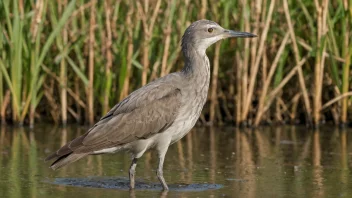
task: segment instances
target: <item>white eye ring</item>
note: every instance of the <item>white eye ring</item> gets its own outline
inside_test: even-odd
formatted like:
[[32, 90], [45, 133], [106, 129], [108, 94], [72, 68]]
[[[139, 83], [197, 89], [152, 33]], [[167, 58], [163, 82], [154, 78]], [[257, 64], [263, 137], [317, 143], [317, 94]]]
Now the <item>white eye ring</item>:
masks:
[[208, 32], [211, 33], [212, 33], [214, 29], [212, 28], [208, 28]]

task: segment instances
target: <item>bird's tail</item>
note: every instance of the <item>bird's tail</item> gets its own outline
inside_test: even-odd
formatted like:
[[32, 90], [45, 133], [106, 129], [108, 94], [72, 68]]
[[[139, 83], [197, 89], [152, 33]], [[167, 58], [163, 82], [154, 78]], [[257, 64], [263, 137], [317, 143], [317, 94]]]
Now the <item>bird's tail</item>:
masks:
[[51, 169], [56, 170], [62, 167], [72, 163], [88, 155], [87, 153], [69, 153], [69, 154], [61, 156], [55, 161], [51, 164], [50, 168], [53, 168]]

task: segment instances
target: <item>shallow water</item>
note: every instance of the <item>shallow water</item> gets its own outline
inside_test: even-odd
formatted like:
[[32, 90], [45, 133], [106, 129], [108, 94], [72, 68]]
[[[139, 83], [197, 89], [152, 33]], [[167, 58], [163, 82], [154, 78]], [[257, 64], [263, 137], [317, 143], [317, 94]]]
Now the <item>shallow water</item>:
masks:
[[0, 197], [82, 197], [86, 198], [93, 197], [262, 197], [352, 197], [352, 184], [351, 161], [352, 149], [350, 145], [352, 141], [351, 129], [341, 129], [324, 127], [319, 130], [309, 130], [303, 127], [268, 127], [252, 130], [248, 129], [222, 128], [196, 128], [184, 138], [170, 147], [166, 157], [164, 168], [164, 176], [171, 189], [168, 193], [163, 193], [155, 175], [155, 169], [157, 165], [157, 159], [154, 152], [147, 153], [138, 162], [136, 175], [137, 179], [137, 189], [133, 191], [128, 191], [128, 170], [130, 163], [130, 156], [124, 153], [111, 155], [90, 156], [58, 171], [53, 171], [42, 161], [48, 154], [54, 151], [70, 139], [84, 133], [87, 128], [71, 126], [66, 129], [47, 125], [37, 126], [31, 131], [25, 128], [0, 128]]

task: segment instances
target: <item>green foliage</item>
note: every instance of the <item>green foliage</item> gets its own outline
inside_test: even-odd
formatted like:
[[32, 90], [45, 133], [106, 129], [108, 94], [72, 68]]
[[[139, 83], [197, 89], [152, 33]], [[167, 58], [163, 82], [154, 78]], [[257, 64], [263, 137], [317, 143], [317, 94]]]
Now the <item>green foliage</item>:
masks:
[[[67, 105], [69, 113], [69, 120], [82, 120], [88, 112], [86, 105], [82, 104], [87, 102], [87, 87], [89, 83], [88, 67], [91, 23], [90, 19], [91, 5], [95, 6], [94, 43], [94, 99], [95, 115], [100, 116], [100, 110], [104, 105], [104, 99], [108, 98], [108, 106], [111, 107], [119, 101], [125, 83], [129, 81], [128, 93], [140, 87], [143, 70], [143, 42], [146, 35], [144, 20], [151, 20], [157, 0], [146, 5], [141, 1], [96, 1], [73, 0], [62, 6], [56, 1], [30, 1], [20, 5], [21, 1], [2, 0], [0, 6], [0, 109], [5, 119], [22, 124], [36, 115], [44, 119], [57, 116], [63, 112], [51, 112], [55, 106]], [[322, 90], [334, 90], [330, 93], [323, 93], [322, 102], [327, 102], [343, 93], [349, 92], [351, 85], [351, 56], [352, 52], [351, 11], [352, 3], [343, 1], [329, 2], [327, 17], [327, 33], [320, 42], [327, 44], [324, 52], [323, 43], [318, 50], [318, 33], [316, 4], [312, 1], [300, 0], [298, 1], [289, 1], [289, 10], [294, 29], [300, 57], [308, 57], [306, 64], [302, 67], [308, 91], [314, 90], [314, 63], [318, 54], [324, 54], [325, 61], [324, 78]], [[174, 71], [182, 67], [182, 56], [180, 52], [180, 41], [184, 30], [192, 22], [201, 18], [215, 20], [224, 27], [229, 29], [255, 31], [261, 36], [271, 1], [257, 1], [258, 5], [250, 1], [209, 1], [187, 2], [185, 1], [161, 1], [161, 7], [155, 18], [155, 23], [150, 33], [149, 55], [148, 81], [161, 76], [161, 66], [165, 50], [168, 24], [172, 24], [167, 58], [167, 72]], [[255, 60], [260, 60], [260, 68], [256, 78], [255, 92], [251, 104], [252, 112], [248, 119], [254, 116], [256, 108], [256, 102], [260, 96], [261, 85], [265, 79], [288, 27], [281, 1], [277, 0], [265, 44], [263, 57], [256, 57], [256, 51], [259, 46], [259, 36], [257, 44], [251, 40], [249, 46], [245, 48], [245, 40], [240, 39], [222, 42], [219, 73], [219, 92], [226, 96], [219, 100], [221, 112], [234, 112], [233, 109], [228, 110], [222, 105], [232, 103], [238, 90], [232, 86], [227, 86], [231, 82], [237, 82], [235, 67], [248, 61], [247, 74], [249, 80]], [[295, 67], [294, 51], [291, 38], [279, 60], [278, 66], [275, 70], [273, 82], [269, 85], [269, 91], [278, 87], [287, 74]], [[282, 100], [288, 101], [301, 90], [297, 83], [291, 82], [282, 89]], [[130, 68], [127, 61], [129, 30], [133, 41], [133, 52]], [[60, 62], [65, 61], [65, 76], [68, 82], [60, 82]], [[67, 104], [60, 101], [60, 88], [68, 92]], [[106, 67], [108, 49], [112, 54], [112, 65], [109, 71]], [[5, 92], [11, 91], [11, 107], [5, 104]], [[342, 107], [340, 102], [330, 108], [351, 108], [351, 101]], [[108, 40], [107, 32], [109, 26], [111, 33], [111, 41]], [[208, 50], [209, 57], [213, 57], [213, 47]], [[127, 16], [131, 17], [132, 24], [127, 24]], [[111, 12], [109, 18], [105, 15], [108, 8]], [[67, 32], [67, 42], [64, 38], [63, 31]], [[308, 113], [302, 108], [299, 113]], [[264, 55], [267, 66], [264, 68]], [[270, 120], [270, 116], [262, 118]], [[329, 116], [329, 111], [324, 111]], [[144, 15], [140, 14], [143, 9]]]

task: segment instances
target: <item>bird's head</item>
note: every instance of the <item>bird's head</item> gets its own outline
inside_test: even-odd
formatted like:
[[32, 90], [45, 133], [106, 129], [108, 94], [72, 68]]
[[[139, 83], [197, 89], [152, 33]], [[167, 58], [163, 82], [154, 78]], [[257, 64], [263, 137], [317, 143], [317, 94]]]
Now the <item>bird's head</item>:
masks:
[[208, 20], [198, 20], [200, 21], [193, 22], [186, 30], [183, 36], [182, 41], [182, 47], [187, 49], [187, 45], [191, 45], [196, 49], [200, 51], [205, 51], [210, 46], [216, 42], [223, 39], [233, 37], [240, 37], [244, 38], [253, 37], [257, 37], [257, 35], [251, 33], [245, 32], [241, 32], [232, 30], [228, 30], [223, 28], [218, 24], [215, 22]]

